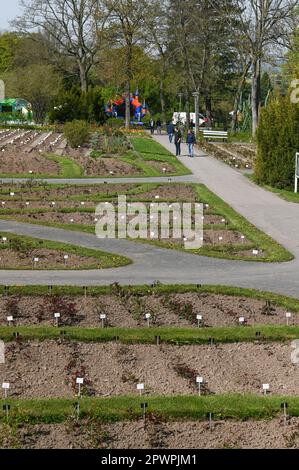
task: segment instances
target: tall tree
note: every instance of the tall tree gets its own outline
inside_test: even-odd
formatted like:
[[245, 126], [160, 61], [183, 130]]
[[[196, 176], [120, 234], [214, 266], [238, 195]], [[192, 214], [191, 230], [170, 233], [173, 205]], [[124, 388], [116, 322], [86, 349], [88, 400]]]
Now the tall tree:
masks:
[[285, 46], [289, 45], [289, 39], [292, 32], [292, 26], [296, 9], [299, 4], [299, 0], [236, 0], [238, 6], [240, 31], [250, 53], [252, 66], [252, 128], [253, 136], [255, 136], [258, 125], [261, 101], [261, 84], [262, 66], [266, 53], [270, 47]]
[[23, 15], [17, 18], [16, 23], [20, 31], [27, 32], [36, 32], [40, 30], [50, 39], [53, 50], [73, 59], [76, 63], [78, 68], [82, 92], [87, 92], [90, 70], [94, 64], [99, 45], [100, 31], [106, 23], [107, 17], [103, 16], [99, 0], [21, 0], [21, 4], [24, 10]]
[[110, 40], [125, 48], [125, 53], [126, 97], [126, 117], [125, 122], [126, 128], [129, 128], [131, 120], [130, 107], [131, 84], [133, 77], [133, 52], [135, 46], [143, 42], [144, 38], [145, 25], [148, 8], [148, 1], [144, 0], [104, 0], [104, 4], [106, 7], [106, 14], [109, 15], [109, 23], [107, 33]]

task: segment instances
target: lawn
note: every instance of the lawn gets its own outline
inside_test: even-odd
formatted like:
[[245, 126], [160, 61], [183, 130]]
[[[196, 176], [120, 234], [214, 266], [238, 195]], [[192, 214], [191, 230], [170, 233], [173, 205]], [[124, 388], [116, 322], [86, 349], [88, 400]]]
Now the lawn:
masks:
[[[63, 327], [59, 328], [53, 327], [17, 327], [13, 329], [10, 327], [0, 327], [0, 339], [7, 341], [13, 341], [15, 332], [18, 332], [23, 341], [37, 340], [42, 341], [52, 339], [61, 339], [61, 331], [63, 331], [66, 339], [70, 341], [91, 342], [105, 342], [118, 341], [125, 344], [156, 344], [157, 340], [157, 336], [160, 336], [160, 342], [164, 344], [183, 345], [198, 344], [210, 344], [212, 337], [213, 343], [228, 343], [261, 341], [266, 342], [281, 342], [292, 341], [299, 337], [299, 327], [292, 327], [268, 325], [256, 325], [253, 327], [238, 327], [198, 328], [157, 327], [147, 328], [97, 328]], [[257, 338], [256, 332], [260, 334]]]
[[[147, 413], [153, 413], [169, 421], [180, 420], [207, 420], [207, 413], [214, 413], [214, 420], [235, 419], [241, 420], [256, 419], [271, 419], [281, 414], [281, 403], [288, 402], [288, 415], [293, 416], [299, 416], [299, 397], [270, 396], [266, 397], [251, 395], [226, 394], [228, 395], [201, 396], [181, 396], [163, 397], [155, 396], [143, 398], [136, 396], [124, 396], [104, 398], [80, 398], [80, 418], [90, 417], [106, 422], [136, 420], [142, 418], [143, 412], [140, 405], [145, 400], [148, 404]], [[10, 398], [6, 401], [11, 405], [10, 414], [10, 423], [24, 422], [32, 424], [43, 423], [60, 423], [75, 415], [74, 400], [66, 399], [29, 399], [25, 400]], [[4, 400], [0, 400], [0, 407], [4, 405]], [[0, 419], [6, 420], [4, 413]]]

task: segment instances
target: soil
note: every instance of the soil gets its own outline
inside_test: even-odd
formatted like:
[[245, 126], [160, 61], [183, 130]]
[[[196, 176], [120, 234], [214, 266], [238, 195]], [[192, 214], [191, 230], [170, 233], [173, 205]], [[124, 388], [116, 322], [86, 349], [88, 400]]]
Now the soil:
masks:
[[255, 421], [251, 420], [243, 422], [230, 420], [224, 421], [215, 421], [213, 430], [209, 430], [207, 422], [201, 421], [165, 422], [159, 419], [149, 419], [145, 428], [143, 421], [121, 422], [106, 424], [85, 419], [78, 422], [69, 418], [67, 423], [58, 424], [20, 425], [15, 431], [4, 424], [0, 424], [0, 448], [5, 449], [11, 448], [36, 449], [91, 449], [95, 448], [104, 449], [172, 449], [299, 449], [299, 418], [291, 418], [285, 427], [282, 418]]
[[[50, 187], [46, 185], [40, 185], [38, 190], [32, 189], [31, 185], [22, 184], [18, 186], [4, 183], [1, 187], [1, 198], [7, 205], [13, 203], [31, 201], [58, 201], [68, 198], [81, 196], [85, 200], [91, 197], [101, 196], [116, 197], [120, 194], [121, 195], [127, 194], [128, 198], [136, 200], [145, 199], [154, 200], [157, 195], [162, 199], [167, 200], [178, 200], [186, 202], [196, 201], [198, 198], [194, 189], [190, 186], [186, 185], [172, 184], [160, 186], [150, 191], [140, 192], [131, 195], [126, 193], [139, 190], [140, 185], [136, 184], [101, 184], [93, 186], [75, 185], [77, 186], [67, 185], [63, 187]], [[14, 197], [10, 197], [10, 193], [21, 189], [21, 192], [16, 192]]]
[[46, 158], [41, 154], [35, 151], [25, 154], [17, 149], [8, 149], [0, 152], [0, 173], [19, 174], [28, 174], [31, 170], [33, 173], [31, 174], [48, 174], [55, 175], [59, 174], [60, 170], [59, 165], [54, 161], [50, 160]]
[[[83, 208], [91, 208], [96, 210], [96, 203], [88, 202], [88, 201], [83, 205], [79, 202], [66, 201], [66, 204], [55, 204], [55, 207], [48, 203], [41, 203], [41, 206], [36, 202], [29, 203], [27, 206], [25, 202], [19, 203], [15, 203], [16, 208], [25, 209], [41, 209], [46, 207], [48, 210], [43, 212], [24, 213], [13, 215], [9, 214], [10, 218], [17, 218], [20, 220], [28, 222], [33, 221], [38, 221], [42, 223], [50, 223], [69, 224], [71, 223], [83, 225], [92, 226], [97, 222], [95, 212], [84, 212]], [[224, 225], [222, 216], [214, 215], [206, 215], [205, 218], [204, 223], [208, 225]], [[59, 208], [66, 208], [70, 209], [76, 207], [81, 210], [74, 212], [59, 212]], [[212, 243], [218, 243], [218, 238], [212, 235], [207, 235], [207, 242]], [[236, 240], [232, 240], [231, 243], [235, 243], [239, 242], [241, 245], [241, 239], [236, 238]], [[5, 204], [4, 208], [8, 209], [12, 208], [12, 204]], [[134, 218], [134, 216], [129, 216], [128, 214], [127, 219], [128, 221]], [[49, 211], [49, 207], [53, 208]], [[148, 221], [150, 220], [148, 215]]]
[[255, 156], [254, 153], [246, 149], [246, 151], [241, 147], [234, 144], [228, 144], [201, 142], [200, 146], [205, 150], [216, 158], [224, 162], [237, 169], [245, 169], [249, 170], [253, 168]]
[[291, 358], [292, 346], [288, 343], [243, 343], [235, 344], [178, 346], [164, 345], [126, 345], [114, 343], [91, 343], [69, 342], [65, 340], [44, 340], [46, 341], [12, 342], [6, 344], [5, 363], [1, 368], [0, 381], [11, 383], [10, 396], [17, 398], [35, 398], [74, 397], [76, 393], [76, 377], [84, 377], [85, 381], [82, 393], [88, 396], [103, 396], [138, 395], [136, 388], [137, 383], [145, 383], [144, 395], [189, 395], [197, 393], [196, 376], [201, 375], [204, 379], [204, 394], [247, 393], [262, 395], [262, 384], [270, 383], [270, 394], [287, 396], [299, 394], [299, 388], [296, 371], [297, 365], [292, 363]]
[[[23, 252], [8, 248], [2, 248], [0, 251], [0, 269], [78, 269], [93, 266], [101, 269], [101, 260], [94, 258], [81, 256], [71, 253], [66, 253], [62, 251], [51, 249], [42, 248], [30, 249], [25, 252]], [[68, 259], [64, 260], [64, 255], [68, 255]], [[38, 258], [38, 262], [34, 262], [34, 258]]]
[[[251, 298], [227, 296], [218, 294], [206, 294], [187, 293], [183, 294], [157, 295], [140, 296], [142, 297], [128, 296], [123, 298], [117, 295], [108, 294], [95, 297], [87, 296], [55, 296], [51, 295], [41, 296], [25, 296], [10, 295], [6, 297], [0, 297], [0, 326], [7, 325], [7, 316], [14, 315], [14, 326], [44, 325], [53, 326], [53, 315], [56, 311], [55, 302], [59, 299], [60, 305], [59, 310], [61, 314], [60, 325], [88, 327], [100, 327], [102, 323], [100, 319], [100, 314], [105, 312], [107, 319], [105, 326], [113, 327], [130, 328], [144, 327], [146, 323], [144, 317], [146, 313], [151, 313], [151, 325], [156, 326], [197, 327], [196, 314], [203, 315], [203, 327], [226, 327], [239, 325], [239, 317], [244, 317], [247, 325], [286, 325], [286, 310], [273, 304], [268, 312], [265, 301]], [[299, 326], [299, 314], [293, 314], [288, 324]], [[188, 308], [188, 315], [185, 313]]]

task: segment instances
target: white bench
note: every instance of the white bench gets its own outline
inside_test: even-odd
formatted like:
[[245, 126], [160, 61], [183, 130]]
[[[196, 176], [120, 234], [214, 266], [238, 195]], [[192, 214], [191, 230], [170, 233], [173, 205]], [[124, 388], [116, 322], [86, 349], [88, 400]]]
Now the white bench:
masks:
[[203, 131], [203, 137], [208, 140], [216, 140], [218, 139], [224, 141], [228, 140], [228, 132], [226, 131], [205, 130], [203, 130]]

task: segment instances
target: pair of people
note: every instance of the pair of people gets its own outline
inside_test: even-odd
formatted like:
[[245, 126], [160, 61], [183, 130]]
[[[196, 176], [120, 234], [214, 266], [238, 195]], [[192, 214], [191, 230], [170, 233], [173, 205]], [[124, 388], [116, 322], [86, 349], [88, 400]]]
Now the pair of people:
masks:
[[158, 121], [156, 122], [152, 119], [151, 118], [150, 125], [150, 130], [152, 135], [153, 135], [155, 131], [155, 127], [157, 127], [157, 132], [160, 136], [162, 133], [162, 124], [160, 119], [156, 120]]
[[[193, 158], [194, 156], [194, 146], [196, 143], [196, 138], [194, 132], [190, 129], [189, 128], [186, 143], [187, 141], [189, 157]], [[177, 126], [174, 131], [174, 141], [176, 148], [176, 156], [181, 156], [181, 152], [182, 134], [179, 128]]]

